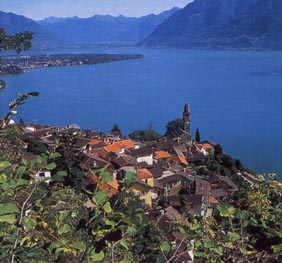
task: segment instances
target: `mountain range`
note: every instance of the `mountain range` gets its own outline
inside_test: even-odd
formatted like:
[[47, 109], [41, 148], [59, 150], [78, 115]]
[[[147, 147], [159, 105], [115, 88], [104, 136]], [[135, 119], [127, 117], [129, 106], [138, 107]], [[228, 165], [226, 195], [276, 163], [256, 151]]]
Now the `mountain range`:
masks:
[[90, 46], [102, 44], [121, 45], [135, 44], [146, 37], [159, 25], [166, 19], [180, 9], [175, 7], [170, 10], [163, 12], [158, 15], [152, 14], [138, 18], [133, 17], [102, 15], [98, 15], [88, 18], [71, 17], [65, 18], [50, 17], [40, 21], [34, 21], [28, 18], [11, 13], [0, 12], [0, 27], [3, 27], [7, 33], [12, 34], [26, 30], [34, 32], [33, 47], [41, 48], [44, 47], [59, 47]]
[[157, 15], [152, 14], [138, 18], [121, 16], [114, 17], [109, 15], [97, 15], [87, 18], [71, 17], [67, 18], [49, 17], [40, 21], [34, 21], [25, 17], [0, 11], [0, 27], [4, 28], [7, 33], [14, 33], [26, 30], [33, 31], [35, 36], [32, 47], [38, 48], [83, 47], [101, 45], [136, 45], [148, 47], [170, 47], [212, 49], [235, 49], [282, 50], [282, 0], [194, 0], [182, 9], [174, 8]]
[[166, 20], [158, 27], [144, 40], [138, 45], [154, 47], [178, 47], [187, 48], [238, 49], [282, 49], [282, 0], [195, 0]]

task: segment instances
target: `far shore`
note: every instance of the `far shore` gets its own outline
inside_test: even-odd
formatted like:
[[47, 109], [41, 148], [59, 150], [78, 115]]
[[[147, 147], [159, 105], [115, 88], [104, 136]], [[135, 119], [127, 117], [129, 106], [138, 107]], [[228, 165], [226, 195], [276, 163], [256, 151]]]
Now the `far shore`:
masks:
[[128, 60], [135, 59], [140, 59], [145, 56], [138, 54], [55, 54], [53, 55], [41, 55], [23, 56], [19, 57], [15, 56], [11, 56], [3, 57], [1, 62], [0, 69], [0, 75], [15, 74], [20, 74], [24, 72], [24, 70], [29, 69], [49, 67], [75, 66], [88, 65], [107, 63], [118, 61]]

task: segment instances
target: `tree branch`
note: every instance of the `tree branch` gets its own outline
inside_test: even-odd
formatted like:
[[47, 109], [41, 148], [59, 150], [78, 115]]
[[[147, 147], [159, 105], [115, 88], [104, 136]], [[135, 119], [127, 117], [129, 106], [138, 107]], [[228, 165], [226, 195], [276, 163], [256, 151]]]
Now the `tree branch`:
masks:
[[19, 238], [20, 232], [22, 228], [22, 224], [24, 216], [26, 206], [28, 203], [28, 202], [32, 196], [38, 185], [36, 180], [34, 180], [34, 185], [31, 192], [29, 194], [27, 198], [23, 203], [22, 207], [21, 208], [21, 212], [19, 221], [16, 236], [16, 240], [15, 240], [12, 252], [13, 254], [12, 253], [11, 263], [14, 263], [15, 255], [15, 251], [17, 247], [19, 242]]

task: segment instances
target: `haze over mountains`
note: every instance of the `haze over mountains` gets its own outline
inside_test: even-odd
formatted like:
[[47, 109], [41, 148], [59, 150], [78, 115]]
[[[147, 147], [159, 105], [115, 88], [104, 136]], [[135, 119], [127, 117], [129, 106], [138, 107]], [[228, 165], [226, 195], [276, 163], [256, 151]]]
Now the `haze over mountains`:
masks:
[[282, 50], [282, 0], [196, 0], [182, 9], [174, 8], [157, 15], [149, 15], [138, 18], [121, 16], [115, 17], [107, 15], [98, 15], [88, 18], [80, 18], [76, 17], [64, 18], [50, 17], [37, 22], [27, 18], [10, 13], [0, 12], [0, 24], [9, 34], [27, 30], [34, 32], [35, 36], [32, 46], [38, 48], [83, 47], [101, 45], [138, 45], [149, 47], [171, 47], [213, 49], [259, 49]]
[[121, 16], [115, 17], [108, 15], [98, 15], [88, 18], [82, 18], [76, 17], [64, 18], [50, 17], [40, 21], [34, 21], [23, 16], [16, 15], [11, 13], [5, 13], [0, 11], [0, 27], [3, 27], [10, 34], [26, 30], [34, 32], [34, 37], [33, 46], [38, 48], [47, 47], [72, 47], [77, 46], [82, 47], [103, 44], [119, 45], [123, 44], [130, 45], [135, 44], [146, 37], [159, 25], [167, 18], [180, 9], [178, 8], [173, 8], [158, 15], [152, 14], [138, 18]]

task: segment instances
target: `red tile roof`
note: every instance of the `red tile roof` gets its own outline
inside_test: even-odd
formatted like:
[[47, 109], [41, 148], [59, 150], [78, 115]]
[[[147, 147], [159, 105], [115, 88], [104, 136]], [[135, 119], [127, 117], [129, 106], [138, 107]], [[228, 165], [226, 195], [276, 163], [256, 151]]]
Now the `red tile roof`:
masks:
[[[114, 176], [112, 179], [113, 180], [103, 184], [99, 184], [99, 186], [98, 186], [100, 190], [105, 190], [103, 191], [108, 192], [108, 196], [110, 197], [114, 195], [119, 192], [118, 191], [119, 185], [117, 180]], [[95, 175], [91, 175], [92, 179], [97, 183], [101, 180]]]
[[175, 159], [174, 160], [178, 162], [178, 163], [182, 163], [183, 164], [188, 165], [188, 161], [183, 157], [181, 156], [177, 156], [173, 158]]
[[102, 147], [104, 148], [93, 149], [91, 150], [91, 154], [96, 153], [97, 153], [99, 157], [104, 158], [109, 154], [109, 151], [106, 150], [106, 147]]
[[157, 151], [153, 154], [155, 154], [156, 159], [166, 159], [171, 157], [171, 156], [168, 152], [164, 151]]
[[134, 148], [134, 143], [131, 139], [127, 139], [127, 140], [118, 141], [105, 147], [107, 151], [116, 153], [121, 151], [123, 149], [130, 149]]
[[95, 139], [91, 139], [89, 143], [89, 144], [94, 145], [101, 143], [102, 143], [102, 140], [97, 139], [93, 138]]
[[153, 178], [153, 176], [149, 170], [145, 168], [141, 169], [139, 169], [138, 172], [138, 178], [141, 179]]
[[203, 143], [203, 147], [208, 150], [210, 149], [214, 149], [214, 147], [209, 143]]
[[210, 196], [209, 199], [209, 203], [214, 204], [218, 204], [219, 202], [217, 200], [214, 196]]

